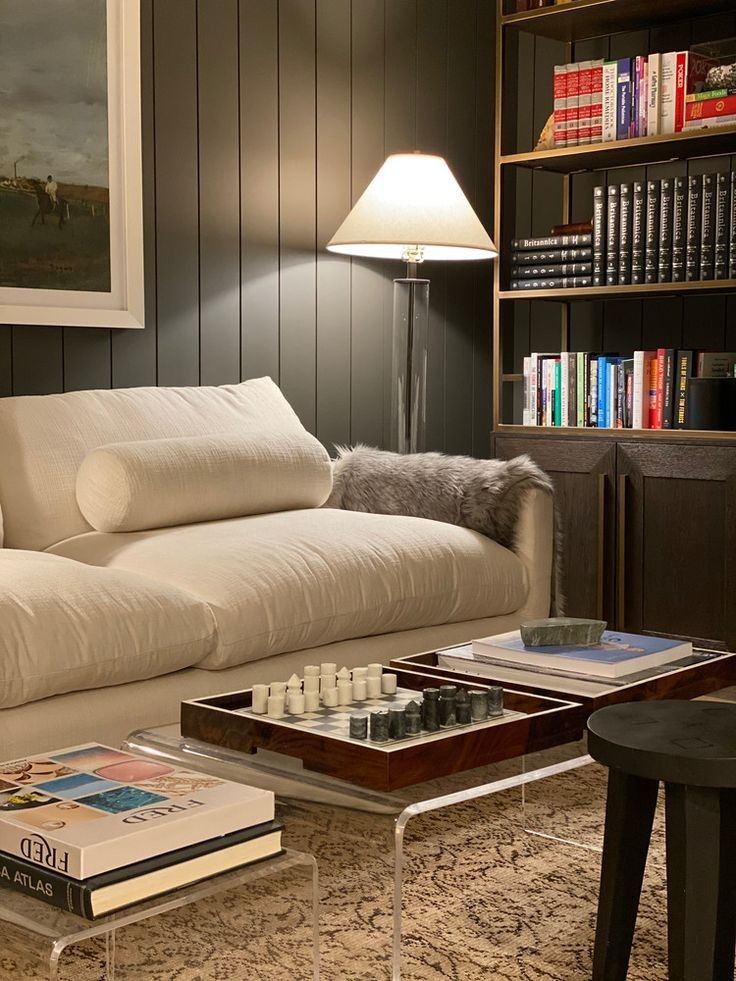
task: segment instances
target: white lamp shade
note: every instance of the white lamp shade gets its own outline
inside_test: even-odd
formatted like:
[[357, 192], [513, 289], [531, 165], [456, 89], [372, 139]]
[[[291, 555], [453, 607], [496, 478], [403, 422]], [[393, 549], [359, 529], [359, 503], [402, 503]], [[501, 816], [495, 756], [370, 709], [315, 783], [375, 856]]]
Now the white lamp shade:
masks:
[[424, 260], [472, 260], [493, 258], [498, 252], [445, 161], [442, 157], [417, 153], [390, 155], [326, 247], [330, 251], [350, 255], [405, 260], [407, 251], [420, 247]]

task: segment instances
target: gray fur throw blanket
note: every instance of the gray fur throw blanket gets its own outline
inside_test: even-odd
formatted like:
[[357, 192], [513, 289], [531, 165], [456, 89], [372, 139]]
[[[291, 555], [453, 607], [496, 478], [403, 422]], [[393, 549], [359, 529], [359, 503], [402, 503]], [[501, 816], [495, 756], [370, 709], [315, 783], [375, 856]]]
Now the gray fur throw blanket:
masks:
[[[512, 548], [522, 503], [527, 492], [534, 487], [553, 496], [554, 490], [550, 479], [526, 454], [507, 461], [497, 459], [483, 460], [460, 456], [449, 456], [433, 452], [402, 455], [361, 445], [351, 448], [337, 447], [338, 457], [334, 463], [332, 492], [323, 507], [365, 512], [427, 518], [466, 527], [483, 534], [507, 548]], [[560, 615], [563, 607], [560, 585], [559, 519], [556, 513], [552, 600], [553, 614]]]

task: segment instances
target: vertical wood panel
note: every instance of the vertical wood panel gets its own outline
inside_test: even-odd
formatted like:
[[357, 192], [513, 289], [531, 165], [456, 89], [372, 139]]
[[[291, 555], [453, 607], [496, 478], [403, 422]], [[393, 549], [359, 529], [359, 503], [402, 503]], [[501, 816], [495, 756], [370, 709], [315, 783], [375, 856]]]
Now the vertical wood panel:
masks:
[[90, 389], [106, 389], [111, 387], [111, 331], [99, 329], [92, 330], [83, 328], [65, 328], [63, 347], [64, 373], [64, 391], [72, 391]]
[[[448, 94], [447, 87], [448, 59], [448, 0], [424, 0], [419, 11], [417, 51], [417, 149], [447, 157], [448, 133]], [[445, 377], [445, 336], [447, 313], [447, 263], [432, 262], [423, 268], [422, 274], [431, 280], [427, 364], [427, 418], [426, 437], [428, 450], [443, 450], [445, 443], [445, 408], [446, 400]]]
[[[473, 420], [473, 323], [475, 282], [479, 275], [491, 276], [492, 270], [489, 262], [448, 263], [447, 278], [447, 313], [445, 329], [445, 389], [444, 450], [449, 453], [472, 454]], [[475, 165], [475, 64], [477, 55], [476, 0], [455, 0], [448, 22], [447, 55], [448, 121], [447, 143], [449, 164], [472, 205], [477, 208], [477, 195]]]
[[12, 340], [12, 327], [7, 326], [5, 327], [0, 327], [0, 397], [3, 397], [12, 395], [12, 361], [13, 357]]
[[[380, 263], [374, 260], [352, 260], [351, 440], [380, 446], [383, 434], [383, 384], [390, 379], [383, 379], [384, 345], [385, 291], [388, 287]], [[352, 0], [352, 203], [356, 201], [384, 161], [384, 0]], [[401, 273], [399, 264], [393, 264], [395, 276]]]
[[63, 391], [64, 387], [63, 366], [63, 329], [58, 327], [35, 327], [31, 329], [13, 326], [13, 395], [35, 395], [48, 394]]
[[241, 224], [241, 258], [242, 378], [270, 375], [278, 384], [280, 376], [279, 355], [279, 151], [278, 0], [240, 0]]
[[198, 28], [199, 210], [200, 306], [200, 384], [237, 383], [240, 377], [240, 198], [238, 0], [210, 0], [209, 4], [198, 3]]
[[141, 63], [143, 206], [145, 317], [145, 330], [112, 330], [111, 345], [112, 377], [111, 383], [114, 388], [148, 385], [155, 386], [157, 378], [157, 324], [156, 201], [154, 71], [154, 0], [141, 0]]
[[[493, 145], [494, 122], [495, 32], [495, 5], [478, 0], [476, 21], [478, 41], [476, 67], [475, 157], [476, 175], [476, 212], [489, 230], [493, 228]], [[492, 423], [492, 390], [491, 375], [492, 353], [492, 269], [478, 270], [475, 287], [473, 381], [473, 455], [483, 457], [490, 455], [490, 430]]]
[[325, 252], [325, 246], [351, 209], [350, 83], [350, 50], [351, 28], [350, 3], [335, 7], [331, 0], [317, 0], [317, 352], [317, 437], [329, 447], [350, 441], [350, 259]]
[[154, 11], [156, 122], [156, 190], [158, 305], [158, 383], [162, 385], [199, 385], [199, 272], [198, 249], [199, 225], [198, 189], [197, 36], [196, 0], [155, 0]]
[[316, 161], [315, 10], [313, 0], [281, 0], [279, 9], [280, 159], [280, 231], [281, 253], [280, 298], [280, 374], [282, 390], [307, 428], [314, 432], [316, 420]]

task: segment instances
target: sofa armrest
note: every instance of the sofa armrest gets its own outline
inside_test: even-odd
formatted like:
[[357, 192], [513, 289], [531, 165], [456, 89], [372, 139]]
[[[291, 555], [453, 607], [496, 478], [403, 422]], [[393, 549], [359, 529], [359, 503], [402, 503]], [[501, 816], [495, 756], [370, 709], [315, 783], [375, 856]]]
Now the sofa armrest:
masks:
[[555, 511], [552, 496], [540, 489], [533, 488], [526, 493], [517, 522], [516, 532], [512, 549], [524, 566], [529, 586], [529, 593], [525, 604], [519, 612], [525, 617], [532, 619], [550, 616], [550, 610], [557, 612], [561, 606], [556, 581], [557, 576], [555, 535], [556, 531]]

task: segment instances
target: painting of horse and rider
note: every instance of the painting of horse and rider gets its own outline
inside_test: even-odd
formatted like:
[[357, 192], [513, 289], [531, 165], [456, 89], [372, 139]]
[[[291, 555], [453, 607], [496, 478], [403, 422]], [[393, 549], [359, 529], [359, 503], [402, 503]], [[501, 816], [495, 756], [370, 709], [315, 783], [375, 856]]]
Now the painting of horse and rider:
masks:
[[109, 292], [111, 279], [106, 0], [0, 0], [0, 87], [5, 107], [0, 122], [0, 287], [31, 289]]

